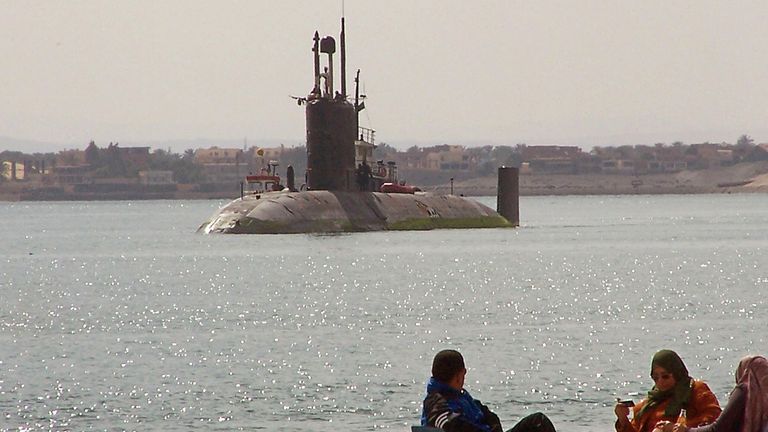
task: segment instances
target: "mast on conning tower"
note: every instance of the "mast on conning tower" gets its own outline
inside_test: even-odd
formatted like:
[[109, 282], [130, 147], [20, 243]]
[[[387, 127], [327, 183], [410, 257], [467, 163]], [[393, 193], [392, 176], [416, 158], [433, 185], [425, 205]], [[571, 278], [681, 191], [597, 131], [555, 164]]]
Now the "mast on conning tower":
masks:
[[347, 95], [346, 88], [346, 64], [345, 41], [345, 20], [342, 15], [341, 21], [340, 44], [340, 57], [341, 79], [341, 94], [345, 99]]
[[319, 34], [316, 30], [313, 40], [314, 42], [312, 50], [313, 51], [314, 69], [314, 87], [312, 93], [320, 95], [320, 70], [319, 47]]
[[[336, 40], [331, 36], [320, 37], [316, 31], [313, 40], [314, 78], [314, 87], [311, 94], [306, 98], [307, 188], [313, 190], [355, 190], [355, 143], [358, 127], [355, 107], [346, 99], [346, 63], [344, 18], [340, 35], [341, 73], [341, 92], [334, 92], [334, 66], [333, 55], [336, 51]], [[327, 54], [327, 65], [321, 65], [320, 53]]]

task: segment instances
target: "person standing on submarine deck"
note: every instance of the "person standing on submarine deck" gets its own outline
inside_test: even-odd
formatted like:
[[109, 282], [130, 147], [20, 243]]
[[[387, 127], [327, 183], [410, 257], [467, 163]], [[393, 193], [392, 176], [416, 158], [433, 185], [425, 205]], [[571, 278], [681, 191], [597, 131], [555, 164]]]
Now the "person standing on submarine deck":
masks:
[[365, 176], [364, 169], [362, 164], [358, 164], [358, 166], [355, 172], [356, 178], [356, 182], [358, 186], [359, 191], [366, 191], [367, 189], [367, 180]]

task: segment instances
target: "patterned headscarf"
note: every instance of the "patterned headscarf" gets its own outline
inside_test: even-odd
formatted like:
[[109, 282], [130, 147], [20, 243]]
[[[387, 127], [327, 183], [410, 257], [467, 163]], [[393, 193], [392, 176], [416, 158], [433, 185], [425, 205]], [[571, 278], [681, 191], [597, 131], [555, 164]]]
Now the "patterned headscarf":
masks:
[[643, 416], [644, 412], [668, 399], [671, 399], [665, 410], [665, 417], [677, 417], [682, 409], [686, 407], [690, 399], [692, 388], [692, 380], [686, 367], [681, 358], [674, 351], [668, 350], [661, 350], [654, 355], [651, 366], [651, 375], [655, 367], [659, 366], [667, 370], [674, 376], [676, 383], [674, 387], [665, 391], [658, 390], [655, 385], [648, 393], [647, 397], [648, 401], [638, 413], [639, 418]]
[[768, 425], [768, 361], [763, 356], [747, 356], [740, 361], [736, 373], [736, 380], [737, 384], [744, 385], [747, 397], [746, 399], [744, 419], [742, 426], [742, 432], [762, 432]]

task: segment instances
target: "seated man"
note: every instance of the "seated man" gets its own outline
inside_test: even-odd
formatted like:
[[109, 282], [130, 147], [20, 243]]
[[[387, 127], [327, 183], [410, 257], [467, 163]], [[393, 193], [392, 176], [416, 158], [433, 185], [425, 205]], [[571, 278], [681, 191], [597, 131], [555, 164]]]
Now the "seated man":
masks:
[[[463, 388], [466, 372], [463, 358], [459, 352], [454, 350], [443, 350], [436, 354], [432, 367], [432, 376], [427, 386], [427, 394], [423, 403], [423, 409], [421, 419], [422, 426], [431, 426], [450, 432], [502, 432], [503, 430], [498, 416], [474, 398]], [[542, 413], [535, 413], [524, 418], [508, 432], [555, 432], [554, 427], [549, 419]]]

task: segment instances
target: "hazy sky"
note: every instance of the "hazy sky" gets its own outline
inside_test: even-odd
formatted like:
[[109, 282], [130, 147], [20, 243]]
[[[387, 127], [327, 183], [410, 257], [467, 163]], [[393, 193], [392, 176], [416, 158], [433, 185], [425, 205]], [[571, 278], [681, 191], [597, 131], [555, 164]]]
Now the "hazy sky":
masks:
[[[349, 77], [360, 67], [368, 101], [361, 120], [378, 130], [378, 139], [398, 146], [414, 142], [593, 145], [715, 141], [732, 141], [745, 132], [760, 142], [768, 142], [768, 1], [592, 1], [586, 0], [552, 1], [346, 0]], [[312, 87], [312, 32], [338, 36], [341, 0], [197, 1], [188, 0], [40, 1], [0, 1], [0, 136], [55, 142], [133, 142], [207, 138], [243, 140], [281, 139], [290, 144], [304, 141], [304, 113], [288, 95], [306, 95]]]

